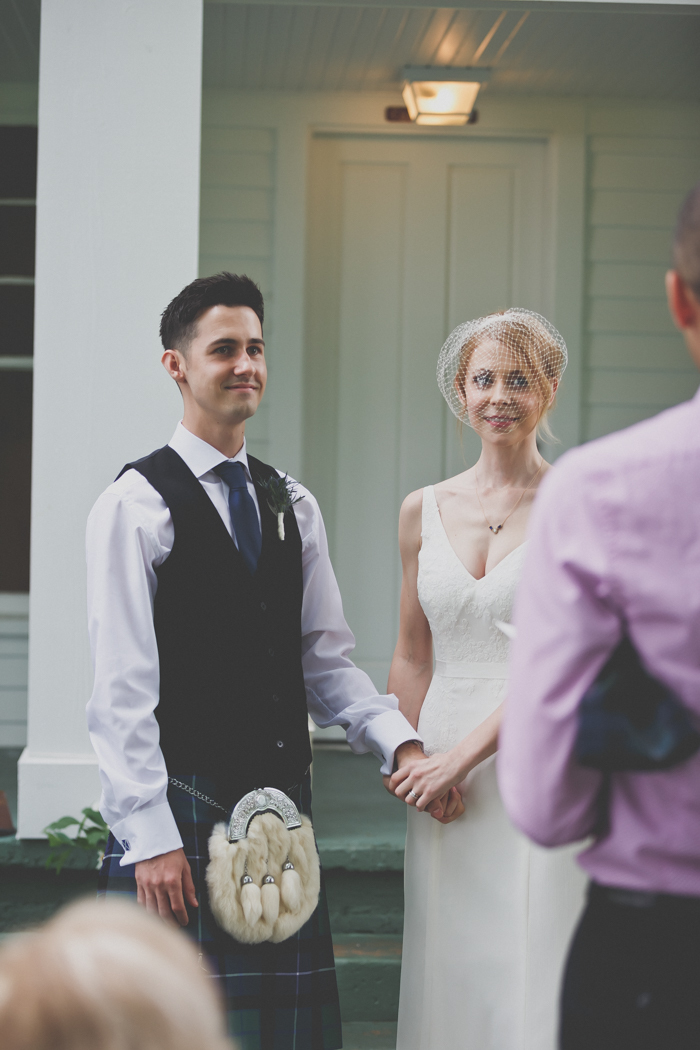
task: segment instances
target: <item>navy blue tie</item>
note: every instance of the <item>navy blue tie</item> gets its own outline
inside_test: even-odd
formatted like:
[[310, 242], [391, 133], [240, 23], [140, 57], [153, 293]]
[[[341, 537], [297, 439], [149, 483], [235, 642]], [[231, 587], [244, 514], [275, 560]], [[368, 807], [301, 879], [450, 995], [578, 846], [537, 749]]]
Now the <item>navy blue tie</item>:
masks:
[[259, 522], [255, 504], [248, 490], [245, 469], [241, 462], [224, 462], [215, 467], [214, 471], [222, 478], [229, 488], [229, 506], [232, 526], [239, 550], [251, 574], [255, 572], [261, 551], [262, 540]]

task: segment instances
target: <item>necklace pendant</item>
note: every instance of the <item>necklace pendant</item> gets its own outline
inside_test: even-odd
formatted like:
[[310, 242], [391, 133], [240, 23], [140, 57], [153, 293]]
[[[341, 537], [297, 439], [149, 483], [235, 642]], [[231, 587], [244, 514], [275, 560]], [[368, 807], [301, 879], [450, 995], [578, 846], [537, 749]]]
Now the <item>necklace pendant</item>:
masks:
[[503, 527], [504, 523], [503, 523], [499, 525], [494, 527], [495, 526], [489, 526], [489, 530], [495, 535], [496, 535], [500, 532]]

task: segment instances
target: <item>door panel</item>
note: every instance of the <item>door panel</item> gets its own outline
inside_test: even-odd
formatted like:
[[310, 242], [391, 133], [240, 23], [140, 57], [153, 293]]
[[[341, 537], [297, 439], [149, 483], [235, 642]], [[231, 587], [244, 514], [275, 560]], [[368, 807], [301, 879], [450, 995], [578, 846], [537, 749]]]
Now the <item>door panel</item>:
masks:
[[398, 495], [397, 455], [400, 437], [399, 412], [403, 313], [402, 308], [405, 165], [344, 164], [341, 233], [337, 475], [334, 550], [342, 553], [336, 563], [339, 582], [346, 607], [363, 612], [355, 617], [355, 634], [367, 662], [379, 659], [393, 644], [396, 565], [392, 552], [395, 530], [393, 515]]
[[514, 173], [512, 168], [451, 166], [448, 172], [450, 190], [448, 220], [449, 249], [448, 326], [452, 328], [466, 319], [508, 307], [512, 299], [514, 259], [513, 247]]
[[398, 628], [399, 563], [396, 526], [401, 501], [409, 491], [461, 471], [476, 460], [480, 446], [468, 427], [462, 433], [442, 400], [434, 378], [438, 352], [448, 333], [459, 323], [513, 304], [548, 313], [548, 231], [546, 219], [546, 142], [532, 142], [327, 135], [312, 140], [310, 162], [306, 320], [304, 481], [319, 497], [348, 620], [357, 638], [356, 658], [383, 691]]

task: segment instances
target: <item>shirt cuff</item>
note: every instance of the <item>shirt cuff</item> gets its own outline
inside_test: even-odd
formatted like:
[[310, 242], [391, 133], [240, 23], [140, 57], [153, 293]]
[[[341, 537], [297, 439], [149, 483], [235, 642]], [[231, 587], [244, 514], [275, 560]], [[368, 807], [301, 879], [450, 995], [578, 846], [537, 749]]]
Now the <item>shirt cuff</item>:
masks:
[[376, 755], [385, 758], [380, 771], [383, 775], [389, 775], [393, 772], [395, 751], [403, 743], [414, 740], [423, 743], [421, 736], [410, 724], [400, 711], [393, 709], [379, 714], [370, 721], [365, 731], [365, 741], [367, 745]]
[[181, 848], [183, 843], [168, 802], [153, 806], [141, 808], [111, 826], [112, 833], [125, 849], [124, 857], [120, 860], [120, 867], [132, 864]]

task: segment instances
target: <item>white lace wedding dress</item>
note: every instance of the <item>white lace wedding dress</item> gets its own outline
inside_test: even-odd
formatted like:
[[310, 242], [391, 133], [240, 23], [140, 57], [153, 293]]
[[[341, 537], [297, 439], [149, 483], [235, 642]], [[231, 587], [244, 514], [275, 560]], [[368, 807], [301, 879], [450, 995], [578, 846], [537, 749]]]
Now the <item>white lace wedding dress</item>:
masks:
[[[462, 787], [467, 812], [447, 826], [409, 807], [405, 863], [405, 917], [397, 1050], [555, 1050], [559, 983], [569, 939], [583, 904], [585, 880], [570, 848], [548, 852], [529, 843], [509, 822], [498, 794], [494, 756], [473, 770]], [[423, 491], [422, 545], [419, 557], [418, 594], [432, 631], [436, 661], [435, 672], [421, 711], [419, 727], [428, 753], [445, 752], [486, 718], [503, 699], [506, 689], [508, 642], [493, 620], [509, 621], [514, 593], [521, 571], [525, 547], [521, 545], [478, 581], [468, 572], [448, 542], [432, 486]]]

